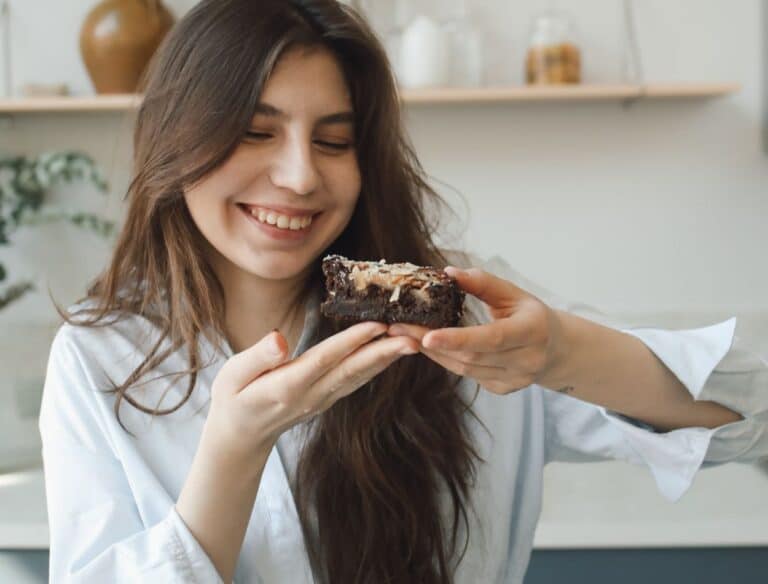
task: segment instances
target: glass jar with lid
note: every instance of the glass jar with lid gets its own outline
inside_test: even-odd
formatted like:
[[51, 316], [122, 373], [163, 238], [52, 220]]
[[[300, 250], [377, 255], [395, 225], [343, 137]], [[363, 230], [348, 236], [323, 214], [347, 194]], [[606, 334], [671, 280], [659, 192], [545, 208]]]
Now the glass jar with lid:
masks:
[[577, 35], [573, 21], [569, 16], [559, 12], [548, 12], [537, 16], [532, 21], [526, 58], [525, 70], [526, 82], [530, 84], [570, 84], [581, 83], [581, 52], [578, 46]]

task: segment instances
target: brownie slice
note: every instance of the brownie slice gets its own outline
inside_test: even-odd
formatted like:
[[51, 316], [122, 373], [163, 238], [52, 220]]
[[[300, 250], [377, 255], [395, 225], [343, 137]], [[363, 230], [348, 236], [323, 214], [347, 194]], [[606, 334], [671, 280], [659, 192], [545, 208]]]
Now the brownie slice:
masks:
[[441, 270], [407, 263], [393, 263], [351, 260], [339, 255], [329, 255], [323, 259], [322, 264], [327, 294], [326, 300], [320, 305], [323, 316], [347, 323], [351, 323], [371, 320], [389, 323], [406, 323], [417, 324], [431, 328], [439, 328], [457, 325], [461, 319], [465, 295], [456, 282]]

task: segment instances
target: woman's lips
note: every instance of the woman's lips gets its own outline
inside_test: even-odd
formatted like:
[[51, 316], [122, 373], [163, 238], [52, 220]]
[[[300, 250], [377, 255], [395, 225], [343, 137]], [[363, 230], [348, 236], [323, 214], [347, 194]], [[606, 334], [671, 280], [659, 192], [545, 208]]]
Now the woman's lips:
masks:
[[[311, 223], [304, 227], [294, 230], [287, 228], [282, 228], [261, 221], [252, 213], [251, 208], [244, 205], [238, 205], [238, 207], [248, 220], [261, 230], [260, 231], [274, 240], [283, 241], [301, 241], [307, 238], [322, 213], [316, 213], [312, 215], [304, 215], [312, 217]], [[275, 215], [284, 214], [275, 212]], [[290, 216], [296, 217], [295, 213]], [[267, 211], [267, 208], [262, 209]]]

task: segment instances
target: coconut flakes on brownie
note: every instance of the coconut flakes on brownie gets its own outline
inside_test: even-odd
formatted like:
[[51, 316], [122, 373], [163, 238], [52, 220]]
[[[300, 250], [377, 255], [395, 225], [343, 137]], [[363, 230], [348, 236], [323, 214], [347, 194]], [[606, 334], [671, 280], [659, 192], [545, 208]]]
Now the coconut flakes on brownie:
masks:
[[456, 282], [440, 269], [408, 263], [388, 263], [383, 259], [377, 262], [373, 261], [352, 260], [339, 255], [328, 255], [322, 261], [327, 296], [320, 309], [324, 316], [348, 323], [367, 321], [371, 320], [389, 323], [404, 323], [417, 324], [431, 328], [439, 328], [457, 325], [461, 319], [465, 295]]

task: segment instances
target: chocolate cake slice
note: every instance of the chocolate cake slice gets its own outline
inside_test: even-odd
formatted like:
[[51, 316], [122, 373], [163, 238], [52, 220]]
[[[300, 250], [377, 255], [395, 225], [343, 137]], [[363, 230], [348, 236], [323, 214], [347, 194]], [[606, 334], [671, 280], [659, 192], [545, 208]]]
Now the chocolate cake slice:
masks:
[[324, 258], [322, 264], [327, 294], [326, 300], [320, 305], [323, 316], [347, 323], [367, 321], [416, 324], [432, 328], [439, 328], [457, 325], [461, 319], [465, 295], [456, 282], [441, 270], [407, 263], [393, 263], [351, 260], [339, 255], [329, 255]]

